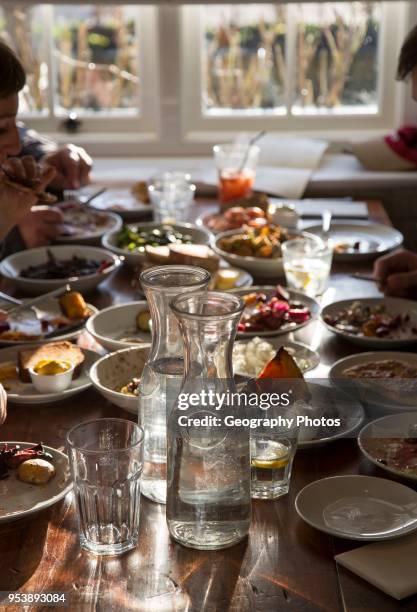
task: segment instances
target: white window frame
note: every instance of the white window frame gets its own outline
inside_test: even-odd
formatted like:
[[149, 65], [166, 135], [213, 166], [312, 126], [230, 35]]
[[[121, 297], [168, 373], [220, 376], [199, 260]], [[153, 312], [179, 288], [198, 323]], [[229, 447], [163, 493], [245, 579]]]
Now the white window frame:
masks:
[[[52, 35], [53, 5], [45, 5], [43, 15], [50, 38], [48, 42], [49, 83], [48, 106], [48, 115], [22, 114], [18, 117], [32, 128], [60, 142], [66, 142], [70, 139], [74, 143], [85, 145], [94, 153], [108, 154], [123, 152], [128, 148], [135, 150], [142, 143], [157, 142], [160, 138], [160, 118], [159, 109], [155, 101], [159, 99], [159, 79], [154, 77], [159, 73], [158, 27], [158, 10], [156, 6], [137, 6], [136, 30], [139, 40], [139, 75], [140, 83], [137, 102], [138, 102], [138, 112], [109, 111], [95, 115], [87, 112], [79, 115], [82, 124], [80, 132], [69, 135], [61, 125], [66, 116], [66, 112], [54, 113], [53, 96], [56, 80], [56, 64], [53, 54]], [[113, 150], [107, 150], [108, 145]]]
[[408, 86], [395, 81], [395, 69], [401, 44], [412, 24], [417, 23], [417, 3], [401, 0], [397, 2], [388, 2], [384, 26], [387, 35], [380, 49], [385, 64], [379, 84], [382, 89], [383, 107], [378, 115], [343, 117], [319, 116], [249, 117], [203, 117], [201, 111], [201, 65], [200, 44], [200, 33], [197, 29], [199, 6], [166, 4], [142, 5], [138, 3], [146, 18], [138, 20], [141, 55], [141, 111], [138, 117], [85, 117], [80, 133], [69, 134], [61, 128], [61, 118], [33, 117], [26, 119], [26, 124], [60, 142], [72, 142], [86, 148], [95, 157], [127, 156], [170, 156], [211, 155], [212, 143], [233, 138], [237, 131], [265, 129], [275, 134], [283, 133], [325, 138], [337, 144], [387, 133], [393, 128], [416, 117], [416, 105], [411, 100]]
[[[182, 98], [182, 115], [183, 135], [187, 143], [213, 142], [239, 131], [254, 131], [262, 129], [279, 133], [295, 132], [305, 135], [325, 137], [337, 140], [361, 136], [365, 133], [384, 133], [395, 125], [403, 111], [403, 86], [395, 82], [395, 74], [398, 52], [409, 25], [409, 6], [407, 2], [385, 2], [382, 9], [381, 40], [378, 60], [383, 68], [379, 70], [378, 87], [379, 108], [377, 113], [365, 114], [346, 113], [342, 115], [297, 115], [291, 115], [288, 111], [291, 102], [290, 93], [292, 84], [288, 82], [286, 96], [287, 114], [280, 114], [260, 116], [237, 111], [218, 116], [202, 113], [201, 92], [203, 86], [201, 41], [203, 34], [202, 14], [199, 6], [186, 6], [182, 8], [181, 23], [181, 38]], [[291, 39], [288, 46], [290, 51], [287, 55], [290, 76], [294, 74], [294, 70], [291, 66], [295, 59], [291, 53]], [[288, 24], [294, 23], [294, 6], [287, 4]], [[289, 37], [294, 36], [294, 28], [288, 27]], [[200, 53], [190, 53], [188, 48], [199, 49]]]

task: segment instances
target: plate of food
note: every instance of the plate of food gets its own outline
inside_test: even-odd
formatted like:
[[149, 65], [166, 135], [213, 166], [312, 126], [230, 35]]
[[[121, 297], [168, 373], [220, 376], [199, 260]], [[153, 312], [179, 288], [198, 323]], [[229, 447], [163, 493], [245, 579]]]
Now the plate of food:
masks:
[[417, 530], [417, 515], [413, 510], [417, 503], [417, 492], [406, 486], [388, 479], [359, 475], [344, 475], [325, 478], [310, 483], [299, 492], [295, 501], [295, 507], [299, 516], [312, 527], [336, 537], [352, 540], [367, 541], [387, 540], [405, 535]]
[[72, 489], [72, 479], [70, 474], [68, 458], [63, 452], [40, 443], [35, 443], [8, 441], [10, 442], [0, 442], [0, 523], [10, 522], [38, 512], [57, 503]]
[[248, 289], [233, 290], [233, 292], [242, 297], [245, 302], [246, 306], [238, 326], [238, 338], [248, 338], [256, 336], [264, 337], [284, 334], [295, 331], [307, 325], [318, 316], [321, 307], [314, 299], [302, 293], [279, 286], [255, 286]]
[[[60, 341], [46, 344], [17, 347], [11, 347], [0, 349], [0, 380], [7, 393], [8, 401], [23, 404], [44, 404], [63, 400], [87, 389], [91, 384], [87, 373], [95, 361], [99, 359], [99, 355], [91, 350], [83, 349], [68, 341]], [[72, 376], [62, 384], [69, 370]]]
[[198, 218], [195, 223], [199, 226], [203, 226], [214, 234], [239, 229], [245, 226], [256, 228], [263, 227], [268, 224], [267, 214], [262, 208], [256, 207], [247, 207], [235, 206], [228, 209], [223, 212], [207, 214]]
[[121, 263], [121, 258], [101, 248], [89, 246], [65, 245], [56, 246], [33, 248], [10, 255], [0, 262], [0, 273], [14, 285], [25, 292], [37, 295], [56, 289], [67, 283], [76, 291], [86, 292], [91, 290], [104, 281], [112, 274]]
[[379, 298], [353, 299], [339, 301], [328, 305], [322, 310], [321, 319], [328, 329], [351, 343], [374, 349], [394, 349], [412, 345], [417, 342], [417, 305], [415, 301], [398, 298]]
[[[124, 225], [120, 231], [113, 232], [103, 235], [102, 242], [103, 247], [120, 256], [124, 256], [126, 262], [130, 265], [135, 266], [139, 265], [147, 260], [147, 250], [152, 249], [159, 249], [160, 258], [163, 258], [171, 245], [208, 245], [210, 241], [210, 234], [205, 230], [194, 226], [190, 224], [165, 224], [151, 222], [147, 223], [131, 224]], [[161, 247], [166, 247], [161, 252]]]
[[378, 467], [392, 474], [417, 482], [417, 412], [404, 412], [406, 413], [385, 416], [369, 423], [363, 427], [359, 434], [358, 439], [359, 448], [368, 460]]
[[101, 237], [106, 233], [113, 231], [118, 231], [122, 226], [123, 222], [120, 216], [115, 213], [95, 211], [76, 201], [65, 201], [58, 207], [63, 215], [63, 222], [61, 225], [61, 234], [56, 238], [55, 242], [59, 244], [93, 244], [100, 243]]
[[151, 343], [151, 319], [148, 305], [146, 301], [137, 301], [128, 303], [111, 306], [98, 312], [87, 321], [86, 328], [96, 341], [109, 351], [113, 351], [125, 348], [136, 344]]
[[277, 338], [271, 338], [267, 339], [257, 336], [246, 340], [236, 340], [233, 345], [232, 361], [234, 373], [241, 376], [257, 378], [265, 366], [274, 356], [280, 347], [284, 347], [288, 353], [292, 356], [302, 373], [312, 370], [319, 364], [320, 360], [319, 355], [304, 344], [290, 341], [283, 341]]
[[[125, 221], [132, 221], [145, 216], [151, 214], [151, 209], [147, 183], [144, 181], [139, 181], [128, 187], [123, 186], [107, 188], [104, 192], [93, 199], [89, 205], [89, 208], [100, 212], [113, 212], [118, 214]], [[95, 193], [99, 186], [95, 184], [82, 189], [77, 195], [81, 202]]]
[[253, 275], [268, 278], [275, 278], [283, 275], [282, 251], [281, 246], [287, 240], [307, 234], [293, 230], [288, 230], [279, 226], [271, 225], [266, 225], [259, 229], [246, 226], [239, 230], [234, 230], [221, 233], [216, 236], [213, 241], [213, 249], [220, 257], [227, 261], [230, 265], [245, 269]]
[[140, 347], [132, 347], [116, 351], [105, 356], [98, 360], [93, 366], [90, 371], [90, 377], [93, 385], [101, 394], [104, 397], [114, 404], [133, 414], [137, 414], [138, 410], [138, 398], [140, 378], [149, 353], [150, 345], [144, 345]]
[[[340, 261], [351, 261], [368, 260], [381, 255], [399, 247], [403, 242], [403, 235], [397, 230], [389, 226], [380, 224], [356, 221], [355, 223], [346, 223], [333, 221], [325, 239], [330, 239], [332, 242], [334, 259]], [[308, 232], [323, 238], [322, 225], [315, 225], [304, 229]]]
[[329, 376], [332, 382], [341, 388], [360, 399], [367, 408], [367, 413], [376, 416], [404, 412], [417, 407], [417, 354], [405, 352], [391, 351], [379, 351], [377, 352], [367, 352], [349, 356], [339, 360], [329, 369]]
[[88, 318], [99, 311], [93, 306], [86, 303], [83, 297], [79, 292], [69, 291], [58, 297], [47, 298], [39, 303], [32, 309], [20, 309], [15, 313], [8, 314], [7, 310], [0, 310], [0, 346], [29, 344], [35, 342], [46, 342], [52, 337], [56, 340], [64, 340], [73, 338], [80, 334]]

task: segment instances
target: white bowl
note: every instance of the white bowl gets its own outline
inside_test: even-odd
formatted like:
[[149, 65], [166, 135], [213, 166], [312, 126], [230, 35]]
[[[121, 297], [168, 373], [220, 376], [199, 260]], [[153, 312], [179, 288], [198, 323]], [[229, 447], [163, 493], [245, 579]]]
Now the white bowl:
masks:
[[138, 413], [138, 397], [126, 395], [119, 392], [118, 389], [125, 385], [134, 377], [140, 377], [142, 373], [149, 351], [150, 345], [138, 347], [132, 347], [114, 352], [107, 355], [98, 360], [91, 368], [89, 373], [91, 381], [100, 394], [114, 404], [123, 409], [134, 414]]
[[[166, 223], [164, 224], [152, 222], [140, 222], [127, 225], [130, 228], [138, 228], [146, 230], [156, 229], [168, 225], [172, 227], [177, 231], [191, 236], [193, 244], [199, 244], [208, 245], [210, 242], [210, 233], [205, 229], [197, 227], [191, 224], [174, 224]], [[127, 249], [118, 248], [117, 244], [117, 240], [120, 230], [106, 233], [102, 239], [102, 246], [116, 254], [124, 257], [126, 263], [132, 266], [138, 266], [146, 260], [146, 254], [136, 253], [129, 252]]]
[[[96, 341], [109, 351], [114, 351], [137, 345], [139, 343], [150, 343], [151, 339], [150, 333], [136, 331], [136, 318], [139, 313], [150, 309], [148, 303], [144, 300], [111, 306], [100, 311], [88, 319], [86, 326], [87, 331], [94, 337]], [[137, 338], [137, 342], [123, 341], [120, 338], [132, 336], [134, 334]]]
[[[243, 268], [256, 277], [269, 278], [273, 278], [282, 277], [284, 274], [282, 257], [266, 258], [247, 256], [242, 256], [230, 253], [221, 249], [218, 245], [223, 238], [242, 233], [242, 230], [232, 230], [220, 233], [216, 235], [212, 241], [212, 248], [217, 254], [231, 265], [235, 267]], [[295, 231], [291, 233], [292, 237], [309, 236], [305, 233]]]
[[[60, 246], [40, 247], [19, 252], [5, 258], [0, 264], [0, 273], [5, 277], [10, 280], [13, 285], [25, 292], [36, 295], [48, 292], [65, 285], [68, 282], [73, 290], [83, 293], [90, 291], [104, 281], [121, 263], [121, 259], [113, 254], [101, 248], [77, 245]], [[102, 272], [97, 272], [84, 276], [75, 277], [70, 279], [30, 279], [21, 276], [21, 271], [30, 266], [46, 263], [48, 259], [48, 250], [59, 260], [68, 260], [74, 255], [95, 261], [100, 263], [106, 261], [111, 264]]]
[[72, 364], [69, 369], [64, 372], [53, 375], [47, 375], [39, 374], [32, 368], [28, 368], [32, 383], [37, 391], [41, 393], [54, 393], [66, 390], [71, 384], [75, 366]]

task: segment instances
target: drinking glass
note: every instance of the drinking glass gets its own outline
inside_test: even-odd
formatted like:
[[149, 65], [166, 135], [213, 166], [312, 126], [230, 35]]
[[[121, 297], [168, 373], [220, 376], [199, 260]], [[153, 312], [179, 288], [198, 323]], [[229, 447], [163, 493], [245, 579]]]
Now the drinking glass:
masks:
[[304, 236], [283, 242], [282, 249], [283, 265], [288, 287], [301, 291], [313, 297], [320, 295], [324, 292], [331, 268], [332, 258], [333, 253], [331, 247], [318, 237], [311, 235], [304, 235]]
[[181, 172], [166, 172], [155, 177], [148, 187], [150, 198], [153, 206], [154, 220], [161, 223], [171, 223], [188, 221], [189, 217], [190, 207], [195, 195], [196, 186], [190, 182], [191, 178], [189, 174]]
[[215, 145], [213, 149], [216, 166], [218, 170], [219, 181], [218, 184], [220, 202], [225, 203], [243, 197], [249, 196], [252, 192], [255, 179], [255, 173], [259, 155], [260, 148], [256, 145], [232, 144]]
[[251, 496], [255, 499], [274, 499], [288, 493], [293, 461], [297, 448], [298, 428], [282, 429], [277, 428], [270, 431], [262, 431], [259, 427], [253, 434], [251, 431]]
[[138, 539], [140, 500], [140, 480], [143, 464], [143, 431], [138, 425], [127, 420], [111, 418], [106, 418], [86, 422], [75, 426], [68, 432], [66, 440], [74, 486], [74, 492], [79, 526], [81, 547], [97, 555], [118, 555], [136, 546]]

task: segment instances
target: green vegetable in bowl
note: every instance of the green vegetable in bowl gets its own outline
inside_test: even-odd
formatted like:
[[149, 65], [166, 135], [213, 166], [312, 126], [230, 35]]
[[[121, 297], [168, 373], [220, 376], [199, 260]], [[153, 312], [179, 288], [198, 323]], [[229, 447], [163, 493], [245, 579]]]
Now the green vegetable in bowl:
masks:
[[184, 234], [175, 230], [172, 226], [166, 225], [151, 229], [145, 229], [138, 226], [134, 228], [124, 225], [117, 237], [117, 246], [130, 252], [144, 253], [146, 245], [154, 247], [163, 246], [171, 244], [188, 244], [192, 243], [192, 237], [188, 234]]

